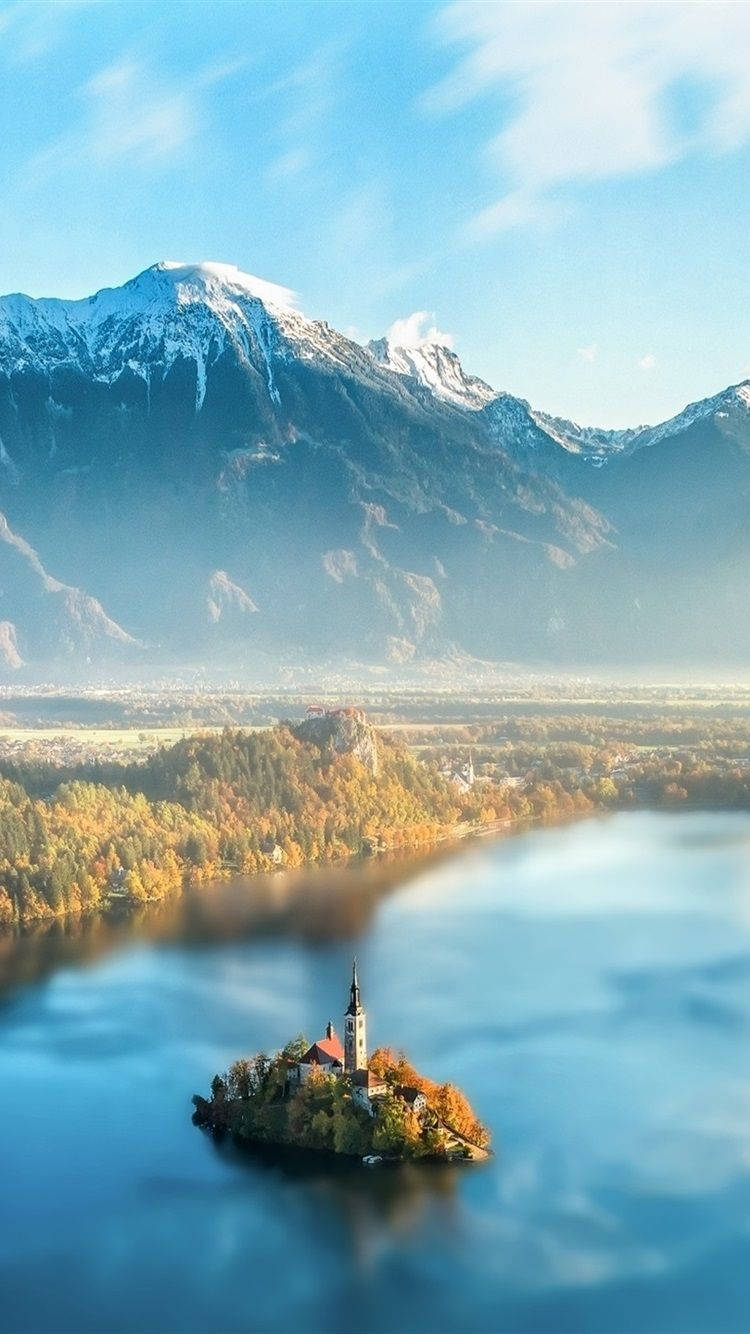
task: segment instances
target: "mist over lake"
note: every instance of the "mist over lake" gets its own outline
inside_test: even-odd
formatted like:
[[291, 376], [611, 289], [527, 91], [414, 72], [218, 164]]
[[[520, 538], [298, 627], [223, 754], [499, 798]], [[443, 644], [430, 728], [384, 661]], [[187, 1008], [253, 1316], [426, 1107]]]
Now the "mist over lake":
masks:
[[[744, 1329], [750, 1288], [745, 1260], [750, 1201], [750, 817], [704, 814], [622, 814], [474, 845], [420, 867], [389, 865], [387, 892], [370, 894], [370, 911], [347, 921], [339, 909], [369, 872], [352, 865], [309, 931], [294, 912], [227, 932], [142, 927], [89, 961], [49, 945], [36, 980], [8, 991], [0, 1008], [0, 1075], [4, 1089], [1, 1289], [4, 1328], [15, 1331], [247, 1330], [360, 1330], [725, 1331]], [[341, 1019], [352, 952], [356, 951], [372, 1046], [393, 1042], [430, 1076], [459, 1083], [492, 1133], [497, 1155], [486, 1165], [365, 1167], [221, 1147], [191, 1125], [191, 1098], [239, 1054], [274, 1048], [302, 1029], [312, 1038]], [[5, 948], [8, 976], [14, 951], [35, 949], [27, 939]]]

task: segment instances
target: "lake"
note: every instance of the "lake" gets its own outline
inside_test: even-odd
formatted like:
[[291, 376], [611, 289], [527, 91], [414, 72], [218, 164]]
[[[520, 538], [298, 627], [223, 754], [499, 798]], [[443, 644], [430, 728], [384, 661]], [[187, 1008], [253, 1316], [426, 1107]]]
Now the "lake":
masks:
[[[704, 814], [626, 814], [470, 845], [415, 867], [391, 863], [383, 884], [358, 866], [312, 879], [308, 911], [301, 891], [264, 881], [257, 894], [279, 908], [247, 920], [236, 910], [223, 931], [210, 912], [157, 916], [75, 947], [75, 937], [6, 942], [1, 964], [15, 983], [0, 1002], [2, 1189], [0, 1196], [0, 1327], [5, 1331], [206, 1334], [210, 1331], [361, 1332], [462, 1331], [624, 1334], [747, 1331], [750, 1293], [750, 816]], [[318, 1037], [330, 1016], [339, 1029], [355, 950], [372, 1045], [401, 1045], [424, 1074], [459, 1083], [492, 1131], [497, 1154], [487, 1165], [386, 1167], [246, 1154], [216, 1144], [191, 1124], [191, 1098], [236, 1056], [275, 1047], [300, 1030]]]

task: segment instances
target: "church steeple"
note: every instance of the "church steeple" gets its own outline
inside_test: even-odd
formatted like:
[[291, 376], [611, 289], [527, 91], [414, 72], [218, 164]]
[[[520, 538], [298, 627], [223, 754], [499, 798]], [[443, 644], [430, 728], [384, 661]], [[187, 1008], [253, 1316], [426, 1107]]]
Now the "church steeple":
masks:
[[358, 983], [356, 956], [353, 960], [352, 973], [352, 979], [350, 989], [350, 998], [349, 1005], [346, 1012], [347, 1015], [356, 1015], [362, 1012], [362, 1008], [360, 998], [360, 991]]
[[357, 972], [356, 957], [353, 962], [349, 1004], [345, 1016], [345, 1038], [344, 1042], [345, 1054], [344, 1069], [348, 1073], [367, 1068], [366, 1023], [366, 1016], [361, 1001]]

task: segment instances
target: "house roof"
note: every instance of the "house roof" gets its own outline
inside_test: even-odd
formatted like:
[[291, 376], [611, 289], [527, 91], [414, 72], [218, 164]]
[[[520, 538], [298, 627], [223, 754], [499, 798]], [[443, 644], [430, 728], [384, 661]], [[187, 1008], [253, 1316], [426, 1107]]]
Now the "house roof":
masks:
[[414, 1103], [420, 1096], [424, 1097], [423, 1091], [417, 1087], [411, 1086], [397, 1086], [395, 1091], [397, 1095], [410, 1105]]
[[308, 1064], [329, 1064], [336, 1061], [343, 1065], [344, 1061], [344, 1052], [342, 1043], [334, 1032], [330, 1038], [323, 1038], [314, 1042], [302, 1058], [301, 1063]]
[[368, 1069], [354, 1071], [352, 1075], [352, 1083], [356, 1086], [371, 1089], [384, 1087], [385, 1080]]

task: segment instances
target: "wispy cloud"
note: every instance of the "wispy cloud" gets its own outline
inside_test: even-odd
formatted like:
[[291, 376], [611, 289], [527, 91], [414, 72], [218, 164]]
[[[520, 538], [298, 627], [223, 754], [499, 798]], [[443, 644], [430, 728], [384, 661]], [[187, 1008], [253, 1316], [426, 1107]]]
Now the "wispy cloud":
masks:
[[659, 169], [692, 151], [717, 153], [734, 149], [750, 139], [750, 5], [678, 3], [489, 3], [484, 0], [461, 0], [442, 10], [435, 24], [439, 41], [465, 52], [449, 75], [428, 93], [424, 104], [434, 112], [447, 113], [482, 95], [496, 100], [495, 132], [485, 145], [486, 161], [498, 177], [500, 193], [469, 225], [474, 240], [512, 226], [550, 219], [550, 209], [560, 208], [559, 190], [573, 183]]
[[392, 345], [409, 349], [431, 344], [436, 344], [453, 349], [454, 340], [452, 335], [440, 330], [434, 322], [435, 318], [434, 312], [416, 311], [408, 316], [394, 321], [385, 334]]
[[565, 220], [571, 214], [570, 206], [561, 200], [542, 197], [526, 186], [511, 191], [475, 214], [466, 227], [466, 234], [469, 240], [481, 240], [522, 224], [532, 223], [543, 226], [552, 226]]
[[284, 182], [292, 180], [298, 176], [313, 165], [314, 158], [309, 149], [300, 145], [300, 146], [288, 148], [273, 159], [266, 172], [267, 179], [271, 182]]
[[42, 178], [75, 161], [104, 165], [126, 159], [144, 164], [166, 164], [178, 158], [183, 149], [198, 136], [203, 126], [203, 98], [206, 91], [242, 71], [249, 62], [237, 58], [204, 66], [177, 84], [171, 82], [144, 60], [130, 54], [126, 54], [100, 70], [78, 89], [76, 94], [81, 113], [73, 129], [49, 143], [26, 163], [23, 175], [26, 183]]
[[385, 188], [378, 180], [372, 180], [356, 186], [342, 197], [337, 206], [335, 219], [331, 225], [337, 249], [346, 254], [366, 249], [388, 233], [391, 223], [391, 212]]
[[318, 163], [326, 137], [324, 132], [326, 121], [336, 104], [342, 79], [344, 42], [331, 42], [321, 46], [300, 63], [285, 71], [261, 90], [260, 96], [272, 103], [274, 108], [272, 120], [273, 135], [279, 146], [277, 155], [268, 168], [267, 174], [270, 181], [283, 182], [298, 176]]
[[[328, 268], [331, 279], [350, 302], [349, 309], [354, 317], [361, 312], [365, 301], [388, 301], [423, 274], [431, 259], [424, 250], [415, 257], [404, 251], [403, 239], [397, 228], [389, 178], [381, 173], [354, 183], [351, 179], [351, 169], [347, 169], [345, 179], [333, 173], [326, 183], [326, 190], [318, 223], [322, 261]], [[367, 337], [381, 333], [382, 329], [369, 327]]]
[[638, 367], [644, 371], [650, 371], [656, 367], [656, 358], [651, 354], [644, 354], [638, 361]]
[[597, 342], [594, 342], [588, 345], [577, 349], [579, 359], [584, 362], [589, 363], [593, 363], [597, 358], [599, 350]]
[[196, 129], [196, 108], [192, 91], [166, 87], [141, 63], [128, 57], [100, 71], [82, 90], [88, 106], [88, 114], [81, 138], [81, 148], [92, 159], [104, 161], [136, 154], [148, 159], [169, 158], [195, 135]]
[[98, 0], [58, 0], [31, 4], [26, 0], [16, 0], [0, 9], [0, 33], [5, 35], [4, 54], [17, 64], [30, 64], [49, 54], [65, 34], [70, 20], [95, 4]]

